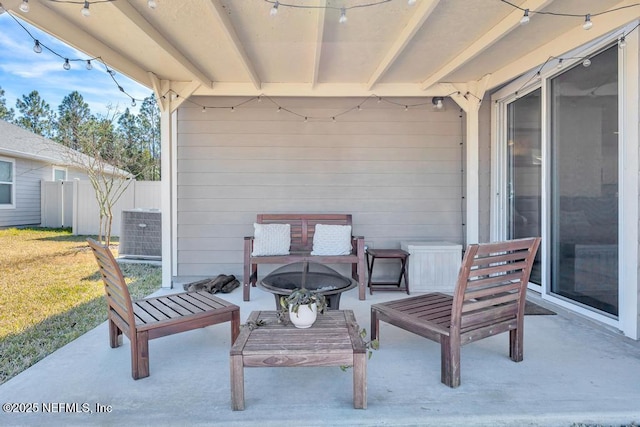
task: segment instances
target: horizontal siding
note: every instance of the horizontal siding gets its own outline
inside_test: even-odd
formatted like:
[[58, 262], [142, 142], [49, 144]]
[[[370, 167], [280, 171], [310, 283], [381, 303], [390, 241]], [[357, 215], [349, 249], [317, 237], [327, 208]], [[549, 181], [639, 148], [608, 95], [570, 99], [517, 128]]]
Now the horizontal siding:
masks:
[[50, 179], [52, 171], [51, 165], [41, 162], [27, 159], [17, 158], [15, 163], [16, 173], [15, 209], [0, 209], [0, 226], [4, 227], [9, 226], [36, 225], [40, 225], [41, 219], [41, 215], [40, 184], [42, 179]]
[[[252, 234], [256, 214], [269, 212], [352, 213], [354, 234], [364, 236], [367, 246], [399, 248], [402, 240], [430, 239], [462, 243], [461, 197], [463, 191], [461, 165], [462, 120], [458, 111], [435, 112], [425, 106], [404, 111], [403, 106], [424, 102], [426, 98], [396, 100], [401, 106], [367, 102], [362, 111], [341, 115], [344, 110], [357, 105], [358, 99], [300, 99], [277, 100], [282, 105], [312, 118], [305, 124], [302, 119], [284, 111], [278, 113], [272, 103], [265, 101], [239, 108], [234, 112], [222, 109], [210, 109], [204, 114], [188, 102], [178, 111], [177, 178], [177, 195], [178, 277], [185, 278], [211, 276], [222, 273], [242, 276], [243, 237]], [[219, 98], [198, 98], [198, 103], [209, 106], [236, 105], [239, 100]], [[271, 269], [261, 267], [260, 276]], [[338, 116], [335, 123], [329, 118], [334, 115]]]

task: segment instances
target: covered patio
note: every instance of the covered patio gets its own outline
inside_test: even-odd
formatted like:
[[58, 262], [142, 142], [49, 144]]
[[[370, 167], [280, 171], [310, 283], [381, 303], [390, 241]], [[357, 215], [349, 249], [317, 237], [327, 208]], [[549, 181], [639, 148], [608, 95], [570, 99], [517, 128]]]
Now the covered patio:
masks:
[[[257, 213], [352, 213], [354, 234], [364, 236], [367, 247], [396, 249], [409, 240], [444, 241], [463, 245], [512, 238], [518, 220], [523, 234], [543, 237], [534, 288], [546, 299], [609, 325], [637, 340], [640, 335], [640, 289], [638, 277], [639, 171], [638, 125], [640, 68], [639, 3], [632, 0], [416, 0], [327, 0], [282, 2], [269, 0], [108, 1], [2, 0], [0, 11], [13, 14], [74, 46], [83, 54], [71, 60], [74, 65], [101, 61], [108, 72], [123, 73], [153, 90], [162, 111], [162, 229], [163, 287], [225, 273], [241, 277], [243, 237], [250, 235]], [[509, 128], [509, 110], [530, 101], [517, 129]]]
[[[524, 362], [510, 362], [506, 335], [465, 346], [462, 351], [462, 386], [453, 390], [439, 383], [439, 345], [383, 324], [380, 349], [368, 363], [368, 409], [352, 409], [350, 374], [333, 368], [263, 369], [246, 372], [246, 411], [231, 412], [229, 390], [229, 326], [219, 325], [151, 342], [151, 377], [135, 382], [130, 378], [128, 346], [110, 350], [104, 324], [0, 387], [2, 402], [49, 402], [111, 405], [111, 412], [98, 414], [2, 414], [2, 424], [39, 424], [44, 419], [57, 424], [346, 425], [571, 425], [575, 423], [623, 424], [640, 422], [640, 342], [640, 295], [638, 277], [638, 182], [639, 4], [631, 0], [437, 0], [362, 2], [333, 0], [301, 1], [224, 0], [79, 2], [2, 0], [2, 8], [63, 40], [95, 59], [153, 89], [162, 110], [163, 292], [173, 292], [186, 282], [223, 273], [242, 277], [242, 245], [258, 213], [353, 213], [355, 235], [364, 235], [369, 248], [398, 248], [406, 240], [446, 241], [463, 244], [507, 238], [507, 161], [497, 155], [513, 141], [505, 136], [506, 103], [535, 88], [539, 105], [539, 150], [521, 159], [539, 174], [531, 199], [540, 206], [536, 233], [542, 235], [540, 280], [537, 286], [545, 305], [554, 297], [556, 316], [526, 316]], [[554, 195], [549, 194], [553, 145], [560, 141], [597, 164], [576, 162], [570, 170], [586, 196], [599, 199], [606, 188], [614, 206], [610, 242], [572, 242], [564, 247], [551, 245], [562, 219], [575, 226], [580, 215], [549, 218]], [[602, 290], [618, 304], [611, 312], [591, 314], [598, 309], [553, 294], [551, 260], [570, 253], [566, 265], [576, 271], [588, 264], [575, 255], [589, 250], [610, 255], [603, 267], [616, 278], [611, 289]], [[549, 89], [561, 69], [583, 70], [606, 49], [614, 82], [598, 85], [603, 68], [593, 66], [588, 79], [578, 76], [563, 93], [571, 114], [592, 99], [606, 98], [607, 103], [589, 108], [593, 115], [562, 116], [558, 121], [572, 124], [564, 138], [551, 139]], [[369, 304], [399, 297], [382, 291], [359, 301], [354, 289], [343, 296], [341, 308], [353, 309], [361, 327], [369, 329]], [[273, 310], [273, 296], [256, 290], [246, 302], [238, 291], [224, 297], [240, 306], [243, 321], [252, 310]], [[596, 170], [594, 183], [576, 175], [583, 170]], [[561, 196], [575, 197], [576, 190], [569, 185]], [[85, 2], [91, 7], [89, 19], [80, 12]], [[603, 110], [610, 118], [610, 126], [601, 126]], [[591, 141], [599, 157], [583, 149]], [[530, 115], [522, 127], [531, 131]]]
[[[462, 385], [454, 390], [440, 383], [440, 345], [382, 323], [381, 347], [368, 362], [368, 405], [366, 410], [352, 409], [352, 373], [335, 367], [315, 368], [279, 368], [245, 369], [246, 409], [241, 412], [232, 412], [229, 379], [229, 324], [223, 324], [154, 340], [150, 344], [150, 377], [135, 382], [130, 375], [129, 342], [116, 349], [109, 348], [106, 322], [0, 386], [0, 402], [5, 403], [37, 403], [39, 413], [24, 414], [3, 412], [0, 416], [1, 425], [180, 425], [271, 426], [294, 425], [394, 426], [409, 425], [449, 426], [516, 426], [637, 425], [640, 420], [640, 343], [529, 295], [530, 299], [554, 310], [558, 315], [525, 315], [524, 361], [516, 364], [508, 359], [508, 336], [504, 334], [464, 346], [461, 359]], [[399, 293], [377, 292], [366, 301], [359, 301], [355, 288], [343, 296], [341, 308], [354, 310], [359, 326], [369, 329], [369, 304], [402, 297]], [[256, 288], [251, 302], [243, 302], [240, 288], [222, 297], [241, 306], [241, 315], [243, 323], [252, 310], [273, 310], [273, 295]], [[74, 404], [86, 403], [93, 413], [65, 413]], [[42, 413], [44, 403], [53, 413]]]

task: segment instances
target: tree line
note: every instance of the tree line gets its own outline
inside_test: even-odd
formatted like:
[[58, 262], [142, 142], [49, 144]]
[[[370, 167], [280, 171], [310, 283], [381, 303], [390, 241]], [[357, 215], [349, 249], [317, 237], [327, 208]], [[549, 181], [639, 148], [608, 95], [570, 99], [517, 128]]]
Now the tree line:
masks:
[[13, 123], [25, 129], [90, 156], [97, 155], [113, 166], [127, 171], [138, 180], [160, 180], [160, 111], [153, 95], [144, 99], [137, 114], [131, 112], [128, 107], [121, 114], [112, 107], [108, 107], [106, 115], [92, 114], [90, 108], [79, 92], [74, 91], [65, 96], [56, 111], [34, 90], [16, 101], [15, 110], [7, 106], [4, 90], [0, 86], [0, 119]]

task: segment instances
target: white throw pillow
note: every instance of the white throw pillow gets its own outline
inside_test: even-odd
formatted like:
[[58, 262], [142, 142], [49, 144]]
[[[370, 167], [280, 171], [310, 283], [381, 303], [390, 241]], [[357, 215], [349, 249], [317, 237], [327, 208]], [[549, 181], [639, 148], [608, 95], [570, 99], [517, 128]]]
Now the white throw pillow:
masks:
[[317, 224], [315, 227], [315, 231], [313, 239], [313, 249], [310, 255], [347, 255], [351, 254], [351, 226]]
[[290, 253], [291, 238], [290, 231], [290, 224], [262, 224], [254, 223], [254, 239], [252, 256], [287, 255]]

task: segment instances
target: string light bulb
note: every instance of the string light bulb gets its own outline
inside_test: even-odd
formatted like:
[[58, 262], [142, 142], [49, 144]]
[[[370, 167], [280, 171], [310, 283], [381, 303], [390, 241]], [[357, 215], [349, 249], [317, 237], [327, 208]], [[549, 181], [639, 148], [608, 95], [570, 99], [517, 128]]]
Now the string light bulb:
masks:
[[270, 11], [270, 16], [276, 16], [278, 12], [279, 2], [280, 1], [275, 1], [275, 2], [272, 7]]
[[23, 0], [20, 6], [19, 7], [20, 10], [25, 13], [28, 13], [30, 9], [29, 7], [28, 0]]
[[35, 40], [34, 47], [33, 46], [33, 51], [36, 53], [41, 53], [42, 51], [42, 46], [41, 46], [39, 41], [37, 40]]
[[148, 0], [147, 4], [150, 9], [156, 9], [157, 5], [157, 2], [154, 0]]
[[202, 113], [206, 113], [206, 106], [203, 106], [202, 109]]
[[619, 40], [618, 45], [620, 49], [624, 49], [626, 46], [626, 40], [625, 36], [622, 36]]
[[444, 107], [443, 101], [443, 97], [433, 97], [432, 99], [432, 103], [437, 110], [442, 110]]
[[84, 67], [88, 70], [92, 70], [93, 68], [93, 64], [92, 66], [91, 60], [87, 60], [86, 62], [86, 66]]
[[593, 24], [591, 20], [591, 14], [586, 14], [585, 17], [585, 21], [582, 26], [584, 30], [589, 30], [591, 27], [592, 29]]
[[134, 107], [136, 106], [136, 100], [133, 98], [131, 98], [131, 106]]
[[557, 68], [559, 69], [563, 68], [563, 61], [564, 61], [561, 57], [558, 61]]
[[65, 58], [65, 61], [63, 65], [63, 68], [68, 71], [71, 68], [70, 63], [68, 58]]
[[90, 16], [89, 3], [87, 0], [85, 0], [83, 8], [81, 9], [81, 13], [84, 17], [88, 17]]
[[523, 25], [529, 23], [530, 19], [529, 13], [530, 11], [529, 9], [525, 9], [524, 12], [524, 14], [520, 21], [520, 24]]
[[591, 64], [591, 60], [588, 58], [586, 58], [582, 63], [583, 66], [585, 67], [589, 67]]
[[342, 24], [346, 23], [348, 19], [346, 15], [346, 10], [345, 8], [341, 8], [340, 18], [339, 19], [339, 23]]

